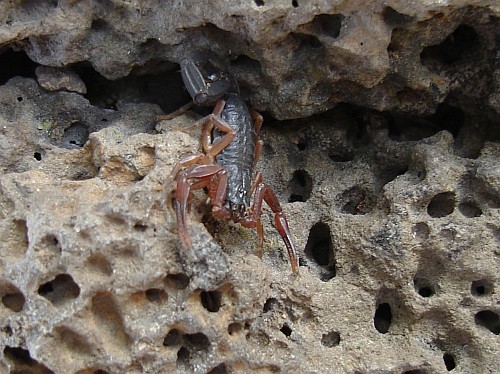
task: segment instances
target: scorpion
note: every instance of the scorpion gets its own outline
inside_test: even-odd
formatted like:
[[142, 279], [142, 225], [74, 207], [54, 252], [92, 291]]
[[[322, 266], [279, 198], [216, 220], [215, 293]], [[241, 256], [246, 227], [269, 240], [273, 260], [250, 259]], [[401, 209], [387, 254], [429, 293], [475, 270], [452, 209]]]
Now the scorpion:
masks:
[[202, 125], [201, 141], [203, 153], [193, 153], [183, 158], [174, 166], [170, 176], [176, 183], [174, 191], [175, 209], [180, 240], [185, 248], [192, 248], [192, 242], [188, 232], [187, 222], [188, 200], [192, 191], [202, 189], [207, 190], [210, 201], [212, 215], [217, 219], [236, 222], [247, 228], [256, 229], [258, 237], [258, 255], [262, 256], [263, 234], [263, 226], [260, 217], [264, 201], [272, 209], [277, 230], [284, 242], [289, 256], [292, 272], [296, 272], [298, 268], [298, 257], [291, 236], [286, 217], [274, 192], [262, 179], [262, 174], [258, 171], [252, 181], [255, 166], [260, 154], [263, 143], [258, 137], [264, 118], [254, 110], [249, 110], [242, 97], [237, 83], [220, 58], [209, 52], [205, 60], [201, 62], [189, 57], [183, 58], [180, 63], [183, 82], [194, 103], [200, 106], [215, 106], [212, 113], [196, 122], [193, 126]]

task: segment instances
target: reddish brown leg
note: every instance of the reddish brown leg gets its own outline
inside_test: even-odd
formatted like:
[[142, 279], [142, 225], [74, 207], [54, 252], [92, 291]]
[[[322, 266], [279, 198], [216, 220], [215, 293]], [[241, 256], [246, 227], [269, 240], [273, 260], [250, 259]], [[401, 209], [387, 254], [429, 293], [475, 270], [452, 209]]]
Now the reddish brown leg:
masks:
[[[245, 218], [240, 222], [244, 227], [257, 228], [260, 223], [260, 218], [262, 207], [262, 202], [265, 201], [275, 214], [275, 221], [276, 227], [286, 246], [290, 260], [293, 273], [298, 270], [298, 257], [295, 248], [293, 244], [286, 217], [282, 209], [276, 196], [270, 187], [265, 183], [260, 181], [255, 188], [251, 216]], [[261, 178], [258, 174], [256, 181]]]
[[158, 115], [157, 118], [158, 121], [166, 120], [170, 120], [179, 116], [188, 111], [194, 104], [194, 102], [190, 101], [190, 102], [182, 106], [178, 109], [175, 111], [168, 114], [162, 115]]
[[[258, 135], [260, 132], [263, 123], [263, 119], [262, 115], [255, 110], [254, 109], [250, 109], [250, 113], [254, 121], [254, 125], [255, 133]], [[263, 141], [262, 140], [258, 140], [256, 144], [255, 152], [254, 154], [253, 167], [255, 168], [256, 165], [259, 159], [263, 145]]]
[[250, 109], [250, 113], [254, 121], [255, 131], [256, 134], [259, 134], [263, 123], [263, 117], [260, 113], [253, 109]]
[[182, 243], [185, 247], [191, 247], [192, 243], [187, 228], [187, 207], [189, 196], [192, 190], [197, 190], [208, 186], [209, 191], [214, 191], [212, 204], [214, 212], [223, 210], [223, 203], [225, 198], [225, 194], [227, 183], [227, 173], [222, 167], [215, 165], [195, 165], [179, 173], [177, 177], [177, 185], [175, 197], [177, 204], [176, 211], [179, 235]]
[[[203, 124], [202, 137], [201, 136], [202, 146], [208, 160], [212, 163], [214, 163], [214, 157], [218, 154], [233, 141], [237, 134], [235, 130], [226, 122], [220, 118], [220, 114], [221, 114], [225, 104], [224, 100], [219, 100], [216, 105], [212, 114], [203, 118], [199, 122]], [[226, 134], [215, 144], [212, 143], [212, 132], [214, 127]]]
[[189, 166], [197, 164], [201, 162], [205, 156], [204, 154], [200, 153], [195, 153], [187, 156], [183, 158], [175, 164], [171, 172], [169, 177], [171, 180], [175, 179], [180, 170], [185, 168]]

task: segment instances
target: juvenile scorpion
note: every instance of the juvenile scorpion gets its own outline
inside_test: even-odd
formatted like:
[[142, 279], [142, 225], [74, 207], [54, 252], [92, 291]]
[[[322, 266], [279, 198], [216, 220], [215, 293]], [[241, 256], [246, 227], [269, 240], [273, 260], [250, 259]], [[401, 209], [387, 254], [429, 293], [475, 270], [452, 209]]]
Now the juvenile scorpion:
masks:
[[204, 153], [194, 153], [180, 160], [172, 169], [171, 178], [176, 181], [175, 195], [177, 223], [179, 236], [184, 247], [190, 248], [192, 243], [187, 226], [188, 199], [192, 191], [206, 188], [210, 199], [212, 215], [218, 219], [239, 222], [243, 227], [256, 229], [258, 236], [258, 252], [260, 257], [262, 252], [263, 238], [263, 226], [260, 217], [264, 200], [273, 212], [276, 228], [285, 243], [293, 272], [298, 270], [298, 257], [291, 236], [286, 217], [274, 192], [262, 179], [261, 173], [257, 172], [253, 180], [254, 169], [263, 144], [258, 137], [264, 118], [256, 111], [250, 111], [241, 96], [237, 82], [229, 72], [225, 64], [216, 55], [210, 54], [201, 62], [191, 58], [184, 58], [181, 62], [181, 75], [185, 86], [195, 104], [202, 106], [214, 106], [213, 113], [194, 123], [202, 126], [201, 142]]

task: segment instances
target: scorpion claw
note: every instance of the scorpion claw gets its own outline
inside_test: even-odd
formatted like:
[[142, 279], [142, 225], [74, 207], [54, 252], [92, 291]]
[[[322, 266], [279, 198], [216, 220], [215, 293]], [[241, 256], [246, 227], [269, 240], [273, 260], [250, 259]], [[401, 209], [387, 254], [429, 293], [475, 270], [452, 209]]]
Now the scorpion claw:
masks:
[[181, 62], [181, 75], [186, 88], [192, 98], [197, 105], [211, 105], [221, 98], [227, 91], [231, 85], [231, 81], [227, 75], [221, 72], [217, 74], [204, 74], [193, 60], [189, 58], [184, 58]]

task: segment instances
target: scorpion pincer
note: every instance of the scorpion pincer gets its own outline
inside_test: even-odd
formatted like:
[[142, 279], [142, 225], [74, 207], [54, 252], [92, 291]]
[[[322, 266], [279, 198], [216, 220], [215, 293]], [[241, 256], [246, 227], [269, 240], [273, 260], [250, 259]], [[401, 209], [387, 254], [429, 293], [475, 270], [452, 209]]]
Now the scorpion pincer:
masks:
[[191, 191], [206, 188], [211, 202], [213, 216], [219, 219], [239, 222], [243, 227], [256, 229], [258, 236], [258, 254], [262, 254], [263, 234], [263, 226], [260, 219], [263, 201], [271, 208], [274, 214], [276, 228], [285, 243], [293, 272], [298, 270], [298, 258], [290, 233], [287, 220], [276, 196], [272, 190], [262, 179], [261, 173], [253, 173], [263, 143], [257, 138], [264, 118], [255, 111], [250, 111], [242, 98], [236, 81], [231, 75], [223, 62], [214, 55], [209, 55], [203, 63], [185, 57], [181, 62], [181, 75], [186, 88], [196, 105], [214, 106], [213, 112], [196, 123], [202, 126], [201, 142], [204, 153], [191, 154], [180, 160], [173, 168], [171, 176], [176, 182], [175, 195], [178, 230], [182, 244], [188, 248], [193, 246], [187, 228], [188, 201]]

